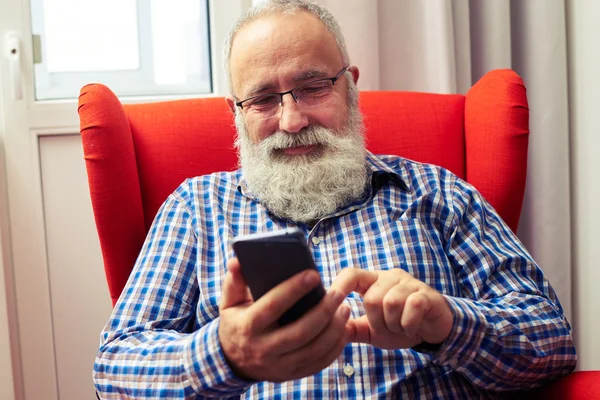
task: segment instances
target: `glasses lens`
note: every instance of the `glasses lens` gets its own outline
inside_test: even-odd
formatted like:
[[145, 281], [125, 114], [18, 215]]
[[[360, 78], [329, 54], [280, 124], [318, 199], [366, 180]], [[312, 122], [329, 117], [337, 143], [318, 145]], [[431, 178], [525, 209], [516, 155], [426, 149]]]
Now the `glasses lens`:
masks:
[[279, 107], [280, 100], [280, 96], [276, 94], [268, 94], [257, 97], [244, 102], [244, 107], [248, 109], [248, 112], [258, 115], [263, 118], [268, 118], [276, 114]]
[[319, 81], [315, 81], [299, 87], [295, 89], [294, 94], [298, 102], [299, 103], [308, 106], [315, 106], [323, 104], [331, 100], [333, 92], [333, 84], [331, 80], [323, 80]]

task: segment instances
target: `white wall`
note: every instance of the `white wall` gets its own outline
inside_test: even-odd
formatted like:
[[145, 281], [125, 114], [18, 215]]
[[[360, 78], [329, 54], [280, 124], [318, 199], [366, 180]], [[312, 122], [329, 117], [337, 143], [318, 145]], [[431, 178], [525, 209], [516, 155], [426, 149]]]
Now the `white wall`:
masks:
[[112, 308], [105, 278], [99, 242], [94, 222], [80, 135], [46, 135], [39, 139], [40, 166], [43, 190], [49, 284], [51, 300], [58, 400], [95, 399], [95, 391], [92, 381], [92, 367], [98, 348], [100, 333], [110, 315]]
[[578, 369], [583, 370], [595, 369], [600, 371], [600, 346], [598, 339], [600, 332], [600, 267], [598, 251], [600, 247], [600, 118], [600, 51], [597, 40], [600, 36], [600, 2], [593, 0], [567, 0], [567, 15], [569, 62], [571, 153], [572, 210], [573, 266], [573, 303], [575, 312], [574, 325], [575, 338], [579, 357]]
[[12, 364], [10, 344], [7, 306], [2, 252], [2, 242], [0, 238], [0, 399], [5, 400], [14, 399]]

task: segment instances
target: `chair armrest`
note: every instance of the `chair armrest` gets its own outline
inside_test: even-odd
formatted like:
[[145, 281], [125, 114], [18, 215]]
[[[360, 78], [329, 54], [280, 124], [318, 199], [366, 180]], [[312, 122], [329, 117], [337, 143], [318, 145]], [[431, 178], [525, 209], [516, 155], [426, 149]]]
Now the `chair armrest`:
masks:
[[579, 371], [570, 374], [547, 386], [538, 390], [536, 393], [537, 398], [550, 400], [557, 399], [566, 400], [570, 399], [585, 400], [600, 399], [600, 371]]
[[550, 384], [540, 388], [529, 391], [514, 393], [510, 398], [514, 399], [533, 400], [537, 399], [542, 400], [593, 400], [600, 399], [600, 371], [580, 371], [574, 372], [555, 381]]

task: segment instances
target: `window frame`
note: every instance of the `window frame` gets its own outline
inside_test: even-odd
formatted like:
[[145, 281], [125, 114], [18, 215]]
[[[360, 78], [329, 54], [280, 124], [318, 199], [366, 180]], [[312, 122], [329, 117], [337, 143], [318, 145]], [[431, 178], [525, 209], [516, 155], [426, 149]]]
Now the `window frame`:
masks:
[[[149, 0], [136, 0], [138, 25], [139, 61], [139, 69], [126, 71], [66, 72], [53, 73], [48, 71], [44, 60], [47, 59], [45, 44], [42, 36], [41, 45], [42, 64], [33, 64], [32, 88], [34, 101], [39, 102], [64, 101], [76, 98], [81, 87], [91, 82], [101, 82], [111, 88], [121, 98], [188, 97], [203, 97], [223, 93], [215, 90], [215, 81], [220, 80], [215, 77], [215, 67], [219, 68], [213, 61], [214, 57], [221, 61], [221, 56], [215, 57], [221, 51], [223, 40], [223, 34], [220, 29], [212, 29], [216, 26], [222, 26], [223, 22], [227, 23], [229, 19], [225, 17], [227, 3], [234, 5], [233, 10], [240, 9], [240, 13], [236, 14], [234, 20], [252, 4], [247, 0], [228, 0], [219, 2], [214, 0], [196, 0], [205, 3], [200, 6], [201, 18], [207, 22], [206, 36], [208, 45], [204, 52], [208, 60], [209, 78], [208, 82], [196, 82], [179, 85], [157, 85], [154, 81], [151, 22], [151, 5]], [[43, 0], [30, 0], [32, 34], [40, 34], [37, 30], [44, 32], [43, 5]], [[53, 85], [43, 89], [37, 89], [36, 84], [40, 81], [52, 81]]]

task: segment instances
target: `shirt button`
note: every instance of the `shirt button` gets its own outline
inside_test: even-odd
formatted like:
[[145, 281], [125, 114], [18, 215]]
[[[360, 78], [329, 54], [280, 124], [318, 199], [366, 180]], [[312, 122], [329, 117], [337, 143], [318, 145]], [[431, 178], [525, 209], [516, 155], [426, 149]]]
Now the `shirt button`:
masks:
[[313, 236], [311, 240], [314, 246], [315, 244], [315, 246], [319, 245], [320, 241], [321, 241], [318, 237], [314, 236]]
[[351, 377], [354, 373], [354, 369], [350, 364], [346, 364], [346, 365], [343, 369], [344, 374], [348, 377]]

